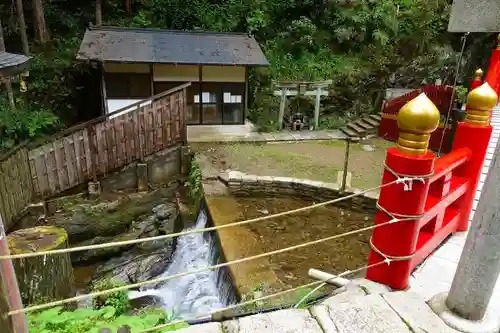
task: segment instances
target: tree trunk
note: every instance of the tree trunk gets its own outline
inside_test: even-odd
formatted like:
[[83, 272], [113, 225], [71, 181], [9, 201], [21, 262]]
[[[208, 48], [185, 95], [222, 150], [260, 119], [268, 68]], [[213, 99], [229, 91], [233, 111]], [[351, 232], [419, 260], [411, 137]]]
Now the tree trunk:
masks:
[[[13, 260], [15, 271], [17, 276], [22, 299], [24, 304], [28, 305], [42, 302], [51, 301], [67, 298], [75, 295], [73, 270], [69, 253], [61, 254], [27, 258]], [[64, 229], [52, 226], [43, 226], [34, 228], [18, 230], [8, 235], [8, 241], [11, 254], [18, 254], [59, 249], [68, 247], [68, 239], [67, 234]]]
[[49, 41], [50, 38], [48, 29], [47, 28], [44, 15], [43, 0], [32, 0], [34, 16], [35, 36], [37, 36], [37, 40], [42, 44], [44, 44]]
[[125, 0], [125, 6], [126, 12], [131, 12], [131, 0]]
[[23, 1], [24, 0], [16, 0], [16, 9], [18, 17], [19, 26], [21, 37], [23, 47], [23, 51], [25, 55], [29, 55], [29, 47], [26, 30], [26, 25], [24, 16]]
[[[0, 84], [4, 81], [6, 88], [9, 101], [11, 107], [14, 111], [16, 108], [15, 101], [11, 82], [10, 82], [9, 78], [2, 78], [0, 75]], [[2, 22], [0, 19], [0, 52], [4, 52], [6, 50], [5, 47]]]
[[103, 0], [96, 0], [96, 25], [102, 25], [102, 4]]

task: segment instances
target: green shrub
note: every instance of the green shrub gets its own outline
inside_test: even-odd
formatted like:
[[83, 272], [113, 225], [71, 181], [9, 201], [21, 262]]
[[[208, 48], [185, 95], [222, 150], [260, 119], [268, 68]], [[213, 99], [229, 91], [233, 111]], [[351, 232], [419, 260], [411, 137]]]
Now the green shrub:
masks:
[[[94, 309], [100, 309], [111, 306], [116, 310], [116, 314], [120, 315], [126, 312], [129, 308], [128, 294], [126, 290], [113, 293], [96, 297], [93, 299], [93, 303]], [[103, 279], [96, 282], [92, 288], [94, 292], [102, 291], [118, 287], [124, 286], [124, 283], [117, 281], [109, 279]]]
[[[110, 306], [106, 306], [99, 309], [80, 308], [74, 311], [62, 311], [62, 307], [53, 308], [42, 312], [29, 315], [29, 333], [96, 333], [103, 328], [107, 328], [114, 332], [121, 326], [127, 325], [135, 332], [170, 322], [169, 316], [161, 309], [150, 309], [133, 316], [119, 315], [114, 307]], [[157, 330], [157, 332], [164, 332], [173, 331], [189, 326], [185, 323], [178, 323], [161, 330]]]
[[195, 202], [201, 199], [203, 193], [202, 188], [202, 173], [201, 168], [199, 162], [199, 158], [197, 154], [194, 154], [191, 160], [189, 173], [187, 181], [185, 184], [188, 189], [188, 193], [190, 198]]
[[59, 119], [54, 114], [47, 110], [42, 108], [35, 109], [28, 106], [28, 104], [22, 100], [17, 101], [16, 110], [12, 110], [4, 96], [0, 96], [0, 150], [7, 150], [24, 140], [33, 139], [39, 136], [51, 132], [60, 126]]

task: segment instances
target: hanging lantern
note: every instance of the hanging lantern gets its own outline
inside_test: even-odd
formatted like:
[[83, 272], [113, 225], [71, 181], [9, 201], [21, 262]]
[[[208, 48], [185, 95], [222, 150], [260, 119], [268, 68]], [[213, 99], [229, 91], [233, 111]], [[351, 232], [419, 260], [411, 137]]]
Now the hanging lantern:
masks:
[[28, 75], [29, 77], [29, 71], [26, 71], [20, 75], [20, 91], [22, 92], [26, 92], [27, 90], [27, 85], [25, 79]]
[[26, 82], [25, 82], [23, 77], [21, 77], [20, 86], [20, 91], [22, 92], [26, 92], [27, 90]]

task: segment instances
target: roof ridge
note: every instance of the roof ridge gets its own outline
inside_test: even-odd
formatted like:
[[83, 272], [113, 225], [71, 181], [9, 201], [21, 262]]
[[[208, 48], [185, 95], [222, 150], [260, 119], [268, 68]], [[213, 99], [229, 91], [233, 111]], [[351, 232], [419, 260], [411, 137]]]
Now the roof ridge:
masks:
[[251, 37], [249, 33], [241, 32], [223, 32], [200, 30], [177, 30], [173, 29], [153, 28], [126, 27], [114, 26], [109, 26], [101, 25], [99, 26], [92, 26], [88, 28], [88, 30], [95, 31], [103, 30], [104, 31], [121, 31], [144, 32], [164, 32], [186, 34], [202, 34], [223, 35], [235, 35]]

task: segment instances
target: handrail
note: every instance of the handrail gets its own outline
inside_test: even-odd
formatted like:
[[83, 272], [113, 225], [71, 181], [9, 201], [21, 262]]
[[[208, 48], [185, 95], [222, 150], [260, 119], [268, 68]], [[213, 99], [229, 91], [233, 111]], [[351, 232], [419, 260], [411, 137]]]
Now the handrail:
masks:
[[431, 184], [448, 173], [469, 161], [472, 155], [472, 151], [467, 147], [455, 150], [437, 159], [435, 163], [434, 169], [434, 173], [431, 177], [429, 181]]

